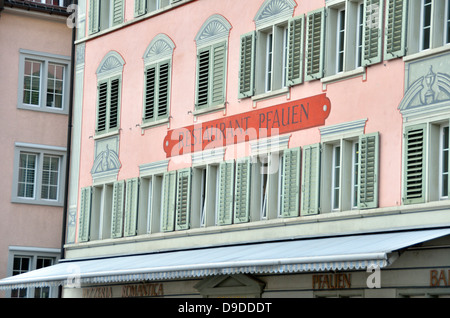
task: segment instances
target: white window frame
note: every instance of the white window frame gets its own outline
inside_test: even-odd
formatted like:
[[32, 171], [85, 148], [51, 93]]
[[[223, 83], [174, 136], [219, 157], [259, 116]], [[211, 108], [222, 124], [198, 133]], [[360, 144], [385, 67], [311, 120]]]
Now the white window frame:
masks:
[[[429, 1], [427, 0], [421, 0], [420, 15], [420, 33], [419, 31], [420, 38], [419, 43], [420, 51], [431, 49], [432, 24], [432, 17], [433, 13], [432, 6], [432, 0], [429, 0], [431, 2], [427, 3], [424, 1]], [[425, 6], [429, 6], [429, 23], [430, 23], [427, 27], [425, 24]], [[428, 47], [425, 47], [424, 42], [425, 41], [424, 34], [426, 31], [427, 28], [429, 33], [428, 38], [428, 44], [427, 42]]]
[[[19, 68], [18, 99], [17, 108], [21, 109], [53, 113], [62, 114], [68, 114], [70, 79], [70, 57], [66, 56], [43, 52], [39, 52], [30, 50], [20, 49], [19, 52]], [[24, 90], [25, 78], [24, 74], [25, 68], [25, 63], [29, 60], [40, 63], [41, 69], [39, 95], [39, 105], [26, 104], [23, 100], [24, 96]], [[47, 102], [48, 69], [48, 64], [55, 64], [63, 66], [64, 68], [63, 74], [62, 107], [58, 108], [46, 106]]]
[[[333, 145], [332, 155], [331, 180], [331, 211], [339, 211], [341, 206], [341, 196], [342, 162], [342, 148], [340, 143]], [[335, 176], [337, 172], [337, 177]]]
[[357, 24], [356, 41], [355, 64], [355, 68], [362, 67], [363, 57], [363, 48], [364, 36], [363, 32], [364, 22], [364, 1], [361, 1], [357, 3]]
[[351, 182], [351, 209], [357, 209], [358, 207], [358, 200], [357, 196], [359, 185], [359, 178], [358, 174], [359, 168], [359, 149], [360, 145], [358, 140], [352, 142], [352, 161]]
[[[439, 175], [439, 199], [444, 200], [449, 198], [448, 189], [449, 168], [448, 161], [449, 163], [448, 156], [450, 155], [449, 142], [449, 124], [442, 124], [439, 129], [439, 172], [438, 177]], [[448, 176], [447, 177], [447, 194], [444, 194], [444, 175]], [[446, 153], [447, 157], [447, 171], [444, 171], [443, 167], [445, 163], [444, 162], [445, 158], [444, 153]], [[447, 135], [447, 145], [444, 145], [445, 132]]]
[[[15, 156], [13, 172], [12, 193], [11, 202], [16, 203], [56, 206], [62, 206], [64, 203], [64, 187], [66, 158], [66, 148], [42, 145], [23, 143], [15, 143]], [[36, 155], [36, 165], [34, 183], [34, 194], [33, 198], [25, 197], [20, 197], [18, 194], [19, 178], [20, 154], [32, 154]], [[56, 200], [41, 198], [42, 188], [43, 182], [42, 178], [43, 172], [43, 162], [45, 156], [59, 157], [58, 185], [57, 196]]]
[[450, 43], [450, 0], [446, 0], [445, 7], [445, 16], [444, 35], [444, 39], [443, 41], [444, 45]]
[[[46, 4], [46, 0], [30, 0], [33, 2], [41, 3]], [[59, 4], [58, 6], [63, 7], [64, 5], [64, 0], [59, 0], [59, 2], [58, 0]]]
[[[337, 13], [336, 32], [336, 37], [337, 41], [336, 46], [336, 73], [341, 73], [346, 69], [344, 68], [345, 62], [346, 52], [345, 52], [347, 28], [346, 22], [346, 18], [347, 14], [345, 6], [342, 8], [338, 9]], [[342, 43], [342, 48], [341, 46]]]

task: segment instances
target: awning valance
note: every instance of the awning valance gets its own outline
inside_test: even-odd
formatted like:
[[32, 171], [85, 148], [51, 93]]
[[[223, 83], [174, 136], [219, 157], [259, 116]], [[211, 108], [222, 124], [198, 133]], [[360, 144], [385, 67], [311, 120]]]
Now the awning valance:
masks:
[[395, 252], [414, 245], [450, 234], [450, 228], [441, 229], [406, 231], [372, 234], [366, 234], [289, 240], [263, 243], [251, 243], [236, 245], [150, 253], [145, 254], [81, 260], [63, 260], [55, 265], [0, 280], [0, 289], [53, 286], [83, 283], [98, 284], [139, 281], [180, 279], [185, 278], [198, 278], [214, 275], [237, 274], [272, 274], [293, 273], [313, 271], [348, 270], [364, 270], [372, 266], [382, 268], [388, 266], [392, 263]]

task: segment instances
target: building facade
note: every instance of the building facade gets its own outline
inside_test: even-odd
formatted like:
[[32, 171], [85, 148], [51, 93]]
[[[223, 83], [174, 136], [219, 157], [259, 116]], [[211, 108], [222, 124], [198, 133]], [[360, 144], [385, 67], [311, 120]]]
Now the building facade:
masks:
[[313, 0], [254, 0], [242, 2], [230, 0], [117, 0], [107, 3], [94, 1], [80, 1], [76, 60], [73, 145], [65, 259], [53, 267], [1, 282], [5, 287], [63, 285], [63, 297], [450, 297], [450, 221], [448, 193], [448, 148], [450, 108], [450, 4], [448, 0]]
[[[67, 152], [67, 129], [69, 105], [71, 52], [71, 30], [66, 26], [67, 13], [64, 1], [29, 1], [0, 1], [0, 55], [2, 59], [1, 66], [0, 110], [2, 158], [0, 185], [3, 190], [0, 196], [1, 207], [0, 218], [0, 277], [4, 278], [55, 264], [61, 256], [62, 228]], [[57, 297], [57, 291], [46, 287], [0, 291], [0, 297]]]

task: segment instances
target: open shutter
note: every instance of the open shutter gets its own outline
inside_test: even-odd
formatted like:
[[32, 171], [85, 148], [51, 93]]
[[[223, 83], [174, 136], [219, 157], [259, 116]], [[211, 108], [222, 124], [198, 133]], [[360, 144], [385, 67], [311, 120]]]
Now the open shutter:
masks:
[[283, 156], [283, 162], [281, 192], [281, 217], [294, 217], [299, 215], [300, 186], [300, 179], [301, 155], [300, 148], [292, 148], [284, 151]]
[[364, 54], [363, 63], [364, 66], [370, 65], [381, 62], [382, 58], [382, 33], [383, 5], [383, 1], [379, 0], [364, 0], [364, 16], [363, 35], [364, 33], [363, 50]]
[[199, 50], [197, 58], [197, 87], [196, 85], [197, 90], [196, 94], [197, 98], [196, 103], [196, 109], [202, 109], [208, 106], [209, 100], [210, 62], [210, 47], [203, 49]]
[[306, 48], [305, 67], [306, 69], [305, 80], [309, 81], [310, 80], [319, 79], [323, 77], [323, 59], [325, 31], [325, 9], [323, 8], [308, 13], [306, 25]]
[[240, 53], [239, 85], [239, 91], [238, 98], [244, 98], [253, 96], [254, 92], [254, 72], [255, 50], [255, 32], [251, 32], [241, 36]]
[[378, 132], [373, 134], [367, 134], [359, 137], [359, 183], [358, 205], [360, 209], [375, 208], [378, 206], [378, 167], [379, 145], [379, 136]]
[[158, 97], [158, 111], [157, 113], [158, 119], [167, 117], [168, 115], [169, 98], [170, 82], [170, 62], [166, 61], [159, 64], [159, 74]]
[[189, 228], [190, 219], [191, 201], [191, 169], [190, 168], [186, 169], [178, 171], [177, 188], [177, 193], [176, 216], [176, 230], [185, 230]]
[[172, 231], [174, 230], [175, 201], [176, 191], [176, 179], [177, 175], [175, 170], [164, 174], [163, 179], [163, 185], [161, 211], [162, 218], [161, 223], [161, 229], [163, 232]]
[[85, 242], [89, 241], [90, 227], [91, 204], [92, 192], [91, 187], [86, 187], [81, 189], [80, 204], [79, 224], [78, 241], [81, 242]]
[[146, 6], [147, 0], [135, 0], [134, 16], [137, 17], [146, 13]]
[[235, 196], [234, 207], [235, 214], [234, 217], [234, 223], [243, 223], [249, 221], [250, 199], [251, 171], [251, 167], [250, 158], [246, 158], [237, 161], [236, 164]]
[[111, 233], [112, 238], [117, 238], [122, 237], [123, 231], [123, 226], [124, 204], [125, 181], [116, 181], [113, 186], [113, 195], [112, 210]]
[[212, 48], [213, 59], [212, 60], [212, 73], [211, 80], [212, 78], [211, 89], [211, 106], [223, 104], [225, 101], [225, 93], [226, 71], [226, 66], [227, 46], [225, 42], [214, 45]]
[[307, 215], [318, 214], [319, 212], [320, 177], [320, 159], [321, 151], [320, 144], [316, 144], [307, 146], [303, 147], [302, 170], [302, 181], [301, 214], [302, 216]]
[[120, 80], [119, 78], [115, 78], [111, 80], [110, 85], [110, 94], [109, 117], [109, 124], [108, 126], [110, 131], [113, 130], [117, 129], [119, 124], [119, 114], [120, 92]]
[[123, 22], [124, 10], [124, 0], [112, 0], [111, 3], [113, 5], [112, 18], [112, 26], [115, 26], [120, 24]]
[[421, 203], [425, 202], [425, 182], [426, 160], [425, 162], [426, 154], [426, 124], [418, 124], [420, 125], [415, 125], [405, 128], [404, 140], [403, 183], [403, 203], [406, 204]]
[[302, 83], [303, 79], [303, 52], [304, 30], [304, 16], [302, 16], [290, 19], [289, 22], [289, 40], [288, 55], [289, 53], [288, 62], [288, 86], [290, 86]]
[[221, 162], [219, 168], [219, 186], [217, 213], [217, 225], [226, 225], [232, 223], [233, 211], [233, 199], [234, 171], [235, 165], [234, 160], [230, 160], [232, 161]]
[[89, 15], [88, 13], [89, 19], [89, 34], [93, 34], [100, 31], [99, 26], [100, 26], [99, 21], [99, 12], [100, 14], [99, 8], [100, 4], [100, 0], [90, 0], [89, 3]]
[[405, 53], [406, 25], [407, 4], [406, 0], [387, 0], [387, 7], [385, 28], [385, 32], [384, 59], [387, 60], [399, 57], [402, 57]]
[[138, 204], [139, 186], [139, 180], [140, 179], [136, 178], [126, 180], [126, 186], [125, 209], [124, 232], [124, 236], [132, 236], [136, 235], [137, 229]]

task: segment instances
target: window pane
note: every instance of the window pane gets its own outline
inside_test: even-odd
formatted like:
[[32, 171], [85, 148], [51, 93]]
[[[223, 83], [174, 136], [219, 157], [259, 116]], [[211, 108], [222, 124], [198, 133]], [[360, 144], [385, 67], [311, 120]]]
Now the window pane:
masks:
[[17, 194], [19, 197], [32, 198], [34, 197], [35, 171], [36, 171], [37, 156], [34, 154], [21, 153], [19, 161], [18, 182], [18, 192]]
[[50, 63], [48, 65], [48, 70], [47, 93], [47, 107], [58, 108], [62, 108], [63, 85], [64, 81], [64, 66]]
[[39, 105], [40, 93], [40, 86], [41, 62], [33, 61], [29, 60], [25, 60], [24, 71], [24, 76], [23, 99], [23, 103], [31, 105]]
[[43, 163], [42, 179], [41, 198], [51, 200], [57, 200], [58, 187], [59, 175], [60, 158], [55, 156], [44, 156]]

